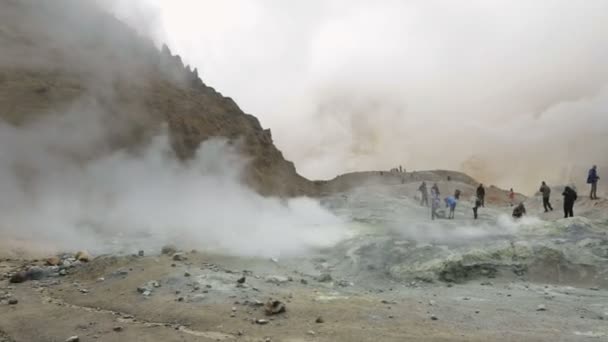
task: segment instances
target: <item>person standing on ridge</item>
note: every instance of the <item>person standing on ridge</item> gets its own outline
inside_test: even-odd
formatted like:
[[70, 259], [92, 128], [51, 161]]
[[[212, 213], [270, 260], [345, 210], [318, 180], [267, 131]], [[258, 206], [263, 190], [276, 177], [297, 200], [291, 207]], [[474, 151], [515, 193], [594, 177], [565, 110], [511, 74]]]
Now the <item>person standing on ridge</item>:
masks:
[[546, 185], [545, 181], [542, 181], [542, 182], [541, 186], [539, 190], [542, 194], [543, 204], [545, 212], [552, 211], [553, 211], [553, 209], [550, 203], [550, 199], [551, 189], [550, 187]]
[[474, 204], [475, 202], [474, 208], [473, 206], [474, 219], [477, 220], [478, 218], [478, 209], [481, 205], [481, 199], [480, 201], [479, 197], [475, 197]]
[[480, 184], [476, 191], [477, 197], [480, 199], [481, 203], [481, 207], [485, 207], [485, 189], [483, 185], [484, 184]]
[[597, 174], [597, 166], [593, 164], [593, 167], [589, 170], [588, 174], [587, 183], [591, 184], [590, 199], [593, 200], [597, 200], [598, 199], [597, 194], [597, 183], [600, 178]]
[[440, 204], [440, 200], [439, 195], [435, 191], [433, 187], [431, 190], [431, 207], [432, 213], [431, 211], [432, 219], [433, 221], [436, 217], [439, 218], [437, 211], [439, 208]]
[[431, 189], [432, 191], [434, 190], [437, 196], [440, 196], [440, 191], [439, 191], [437, 183], [434, 183]]
[[513, 188], [511, 188], [509, 192], [508, 196], [510, 203], [510, 204], [512, 207], [514, 203], [515, 195]]
[[448, 219], [454, 219], [456, 204], [457, 206], [457, 200], [455, 196], [451, 195], [446, 198], [445, 199], [446, 207], [448, 207], [450, 209]]
[[573, 214], [573, 210], [574, 202], [575, 202], [577, 198], [577, 194], [575, 190], [568, 186], [566, 186], [563, 193], [562, 194], [564, 198], [564, 212], [565, 218], [571, 217], [575, 216]]
[[427, 187], [425, 182], [423, 181], [419, 188], [418, 189], [421, 193], [421, 200], [420, 205], [423, 206], [423, 205], [428, 207], [429, 205], [428, 196], [428, 192]]

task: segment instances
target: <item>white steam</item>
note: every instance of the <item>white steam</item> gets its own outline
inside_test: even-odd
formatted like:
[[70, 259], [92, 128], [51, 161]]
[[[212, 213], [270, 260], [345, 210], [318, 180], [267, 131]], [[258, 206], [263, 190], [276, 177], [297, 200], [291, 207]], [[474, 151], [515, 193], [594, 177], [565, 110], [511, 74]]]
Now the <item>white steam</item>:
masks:
[[284, 200], [262, 197], [240, 183], [240, 175], [247, 162], [222, 140], [213, 140], [203, 143], [192, 160], [185, 162], [177, 160], [169, 145], [167, 135], [160, 134], [144, 147], [135, 151], [113, 151], [97, 156], [93, 154], [106, 137], [100, 124], [101, 114], [74, 111], [61, 116], [55, 116], [18, 128], [0, 122], [0, 230], [5, 241], [26, 240], [30, 243], [43, 242], [61, 250], [87, 249], [94, 252], [135, 252], [140, 248], [156, 253], [164, 243], [174, 243], [183, 248], [203, 249], [239, 255], [275, 257], [303, 253], [312, 248], [328, 246], [347, 236], [347, 231], [343, 222], [320, 206], [318, 202], [307, 198]]

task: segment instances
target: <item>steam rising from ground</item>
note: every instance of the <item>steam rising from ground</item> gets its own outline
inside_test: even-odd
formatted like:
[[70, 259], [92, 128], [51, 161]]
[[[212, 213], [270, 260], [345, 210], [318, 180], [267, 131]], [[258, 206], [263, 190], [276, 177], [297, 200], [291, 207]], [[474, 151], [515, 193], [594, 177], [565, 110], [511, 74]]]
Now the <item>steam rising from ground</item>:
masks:
[[265, 125], [272, 128], [278, 145], [305, 176], [327, 178], [346, 171], [390, 168], [402, 164], [408, 169], [461, 169], [485, 182], [530, 193], [544, 180], [554, 184], [570, 182], [584, 183], [587, 169], [597, 163], [601, 170], [608, 170], [607, 141], [600, 138], [608, 135], [608, 69], [604, 66], [608, 53], [608, 2], [601, 0], [574, 2], [566, 0], [515, 2], [506, 0], [457, 2], [439, 1], [309, 1], [302, 3], [279, 1], [167, 1], [147, 0], [148, 5], [158, 10], [157, 18], [164, 26], [163, 39], [188, 62], [197, 66], [207, 82], [234, 96], [243, 108], [260, 117]]
[[0, 230], [4, 239], [24, 239], [51, 243], [58, 249], [88, 249], [98, 253], [112, 251], [135, 252], [139, 249], [158, 251], [162, 244], [174, 242], [182, 247], [220, 251], [238, 255], [281, 256], [306, 252], [310, 248], [328, 246], [345, 237], [347, 233], [344, 223], [311, 199], [303, 198], [282, 201], [278, 199], [261, 197], [240, 183], [240, 173], [247, 162], [223, 141], [213, 140], [202, 144], [194, 159], [184, 163], [175, 159], [166, 135], [160, 135], [138, 151], [117, 151], [90, 158], [106, 137], [100, 125], [102, 114], [73, 111], [63, 116], [53, 116], [21, 128], [0, 124]]

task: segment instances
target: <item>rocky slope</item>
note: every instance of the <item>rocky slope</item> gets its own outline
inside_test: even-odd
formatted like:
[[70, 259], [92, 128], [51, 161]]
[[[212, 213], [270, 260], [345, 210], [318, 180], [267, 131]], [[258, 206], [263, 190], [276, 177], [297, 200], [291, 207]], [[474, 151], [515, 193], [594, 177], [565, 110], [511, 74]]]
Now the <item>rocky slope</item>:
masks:
[[244, 113], [231, 98], [226, 97], [203, 83], [196, 70], [182, 64], [180, 56], [173, 56], [166, 46], [160, 51], [150, 42], [139, 36], [126, 25], [87, 2], [68, 0], [50, 2], [6, 0], [0, 0], [0, 47], [0, 117], [12, 125], [23, 125], [39, 118], [62, 114], [67, 111], [94, 112], [101, 117], [106, 138], [92, 155], [122, 148], [131, 148], [145, 142], [167, 125], [175, 153], [183, 159], [191, 157], [201, 142], [213, 137], [224, 137], [235, 145], [249, 160], [245, 181], [261, 193], [290, 196], [304, 194], [312, 195], [317, 192], [315, 185], [297, 174], [293, 164], [285, 159], [273, 143], [270, 130], [265, 130], [254, 116]]

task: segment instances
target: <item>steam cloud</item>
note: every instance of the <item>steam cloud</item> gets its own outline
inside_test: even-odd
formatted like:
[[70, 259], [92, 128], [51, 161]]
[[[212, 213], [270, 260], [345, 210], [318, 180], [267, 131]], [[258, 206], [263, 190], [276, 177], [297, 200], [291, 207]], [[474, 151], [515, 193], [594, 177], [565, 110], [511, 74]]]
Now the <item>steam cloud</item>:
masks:
[[402, 164], [408, 169], [461, 169], [485, 182], [526, 192], [535, 191], [542, 179], [554, 184], [572, 182], [582, 186], [589, 166], [597, 163], [601, 172], [608, 169], [607, 140], [600, 137], [608, 136], [608, 69], [604, 66], [608, 53], [608, 3], [604, 0], [511, 2], [506, 0], [457, 2], [439, 1], [308, 1], [304, 3], [277, 1], [148, 1], [142, 2], [158, 13], [157, 19], [165, 26], [161, 36], [190, 63], [199, 67], [205, 80], [235, 97], [243, 108], [261, 118], [264, 125], [272, 128], [278, 145], [306, 177], [329, 178], [346, 171], [389, 168]]
[[278, 257], [306, 252], [310, 248], [328, 246], [347, 236], [345, 223], [324, 209], [315, 200], [300, 198], [284, 201], [260, 196], [240, 183], [240, 174], [247, 162], [220, 139], [203, 143], [193, 159], [185, 163], [176, 159], [165, 134], [160, 134], [139, 151], [111, 151], [92, 160], [88, 157], [104, 140], [103, 115], [89, 107], [89, 112], [72, 111], [59, 117], [54, 117], [20, 127], [0, 124], [0, 191], [3, 195], [0, 200], [0, 229], [3, 233], [3, 239], [45, 242], [57, 250], [85, 248], [95, 252], [134, 252], [141, 248], [156, 251], [165, 243], [172, 242], [184, 247], [224, 252], [237, 255]]

